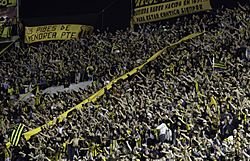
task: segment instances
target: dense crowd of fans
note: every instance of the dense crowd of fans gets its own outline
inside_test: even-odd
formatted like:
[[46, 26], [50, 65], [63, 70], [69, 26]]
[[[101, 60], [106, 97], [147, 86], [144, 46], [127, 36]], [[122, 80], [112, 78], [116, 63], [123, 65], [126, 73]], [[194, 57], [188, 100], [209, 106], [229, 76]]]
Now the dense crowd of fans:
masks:
[[[250, 62], [244, 53], [250, 46], [250, 6], [240, 6], [230, 9], [224, 8], [205, 13], [182, 17], [170, 21], [142, 25], [135, 31], [118, 31], [114, 33], [108, 32], [96, 33], [83, 39], [60, 42], [52, 42], [24, 47], [16, 47], [10, 50], [0, 60], [0, 77], [1, 87], [0, 110], [1, 156], [6, 157], [6, 151], [5, 144], [8, 140], [15, 125], [21, 123], [25, 125], [27, 131], [44, 124], [70, 108], [76, 105], [112, 80], [138, 66], [159, 50], [192, 33], [206, 31], [203, 35], [168, 49], [158, 58], [148, 64], [140, 71], [126, 80], [117, 82], [110, 91], [106, 91], [104, 95], [97, 102], [85, 104], [83, 110], [75, 110], [62, 122], [44, 129], [37, 135], [26, 141], [22, 138], [19, 146], [11, 148], [13, 160], [59, 160], [64, 157], [70, 160], [145, 160], [149, 159], [174, 160], [246, 160], [250, 158], [250, 70], [249, 72]], [[42, 89], [52, 86], [61, 85], [66, 85], [92, 79], [92, 84], [83, 90], [59, 93], [53, 95], [38, 93], [31, 96], [28, 100], [24, 101], [19, 98], [19, 94], [25, 93], [37, 85]]]

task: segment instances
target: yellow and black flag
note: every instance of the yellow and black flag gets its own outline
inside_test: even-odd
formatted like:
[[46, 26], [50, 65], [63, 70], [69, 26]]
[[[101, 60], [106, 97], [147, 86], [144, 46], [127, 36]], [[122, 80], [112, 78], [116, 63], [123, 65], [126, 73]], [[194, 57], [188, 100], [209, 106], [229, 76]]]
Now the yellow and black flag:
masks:
[[17, 126], [18, 127], [14, 129], [11, 135], [10, 141], [11, 145], [15, 147], [16, 146], [17, 146], [20, 140], [21, 136], [23, 132], [23, 130], [25, 126], [22, 124], [20, 124]]

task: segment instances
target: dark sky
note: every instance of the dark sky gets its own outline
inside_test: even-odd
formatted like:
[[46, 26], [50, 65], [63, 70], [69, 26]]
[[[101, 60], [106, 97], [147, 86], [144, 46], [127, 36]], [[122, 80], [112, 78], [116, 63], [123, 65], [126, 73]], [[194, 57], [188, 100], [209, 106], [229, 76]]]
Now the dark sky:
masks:
[[[105, 28], [112, 25], [115, 28], [123, 28], [129, 25], [130, 11], [130, 0], [70, 0], [21, 0], [20, 16], [24, 19], [28, 19], [27, 23], [32, 25], [39, 24], [46, 24], [46, 22], [51, 23], [51, 22], [60, 23], [67, 22], [71, 23], [75, 21], [77, 23], [83, 23], [96, 25], [100, 28], [103, 24]], [[103, 15], [101, 10], [105, 9]], [[91, 16], [87, 15], [91, 13]], [[66, 21], [62, 21], [63, 18]]]
[[22, 10], [23, 16], [26, 17], [33, 17], [56, 16], [54, 15], [59, 16], [74, 14], [93, 13], [99, 12], [102, 8], [103, 8], [112, 2], [113, 0], [62, 0], [21, 0]]
[[[73, 23], [86, 24], [93, 25], [100, 29], [100, 27], [104, 29], [108, 27], [111, 29], [119, 29], [129, 27], [131, 0], [21, 0], [21, 5], [20, 12], [21, 16], [25, 21], [26, 25], [30, 26], [35, 25], [66, 23]], [[223, 4], [231, 7], [231, 3], [235, 3], [238, 1], [248, 1], [246, 0], [211, 0], [214, 7]], [[105, 9], [102, 15], [102, 9]]]

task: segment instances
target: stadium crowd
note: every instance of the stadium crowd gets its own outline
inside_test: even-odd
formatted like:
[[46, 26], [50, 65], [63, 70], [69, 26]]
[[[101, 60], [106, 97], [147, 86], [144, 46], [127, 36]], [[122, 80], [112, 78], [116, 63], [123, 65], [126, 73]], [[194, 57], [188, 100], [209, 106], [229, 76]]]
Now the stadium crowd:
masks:
[[[142, 25], [135, 31], [99, 32], [78, 40], [59, 42], [52, 42], [23, 47], [14, 47], [1, 57], [0, 72], [1, 91], [0, 106], [0, 154], [0, 158], [11, 158], [15, 161], [28, 160], [58, 160], [66, 158], [71, 161], [76, 160], [186, 160], [248, 160], [250, 156], [250, 59], [245, 52], [250, 46], [250, 6], [239, 6], [232, 9], [224, 8], [200, 14], [196, 14], [162, 22]], [[5, 147], [16, 124], [23, 123], [27, 131], [44, 124], [82, 101], [114, 79], [140, 65], [156, 52], [190, 34], [206, 31], [203, 35], [169, 48], [158, 58], [148, 64], [136, 74], [123, 81], [117, 82], [110, 91], [105, 91], [105, 95], [99, 98], [97, 102], [85, 104], [83, 110], [73, 110], [63, 122], [45, 128], [38, 134], [27, 141], [22, 137], [18, 146], [9, 149]], [[86, 88], [78, 91], [53, 94], [42, 94], [41, 90], [51, 86], [62, 85], [67, 86], [71, 83], [77, 83], [92, 79], [92, 84]], [[39, 83], [40, 91], [36, 92], [27, 100], [20, 99], [19, 95], [28, 92]]]

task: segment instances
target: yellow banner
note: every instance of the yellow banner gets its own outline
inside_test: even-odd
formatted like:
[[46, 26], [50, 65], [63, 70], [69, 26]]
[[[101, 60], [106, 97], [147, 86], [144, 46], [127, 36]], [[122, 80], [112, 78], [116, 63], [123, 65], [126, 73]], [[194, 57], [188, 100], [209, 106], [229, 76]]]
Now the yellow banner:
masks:
[[16, 0], [0, 0], [0, 8], [9, 7], [17, 6], [15, 5], [17, 4]]
[[135, 3], [135, 7], [133, 19], [134, 24], [140, 24], [142, 23], [155, 21], [162, 20], [179, 16], [207, 10], [210, 10], [211, 8], [210, 0], [136, 0]]
[[44, 41], [57, 40], [69, 40], [78, 38], [82, 36], [83, 35], [90, 34], [93, 30], [93, 26], [82, 25], [74, 24], [59, 24], [57, 25], [50, 25], [31, 27], [25, 27], [25, 43], [31, 43]]

